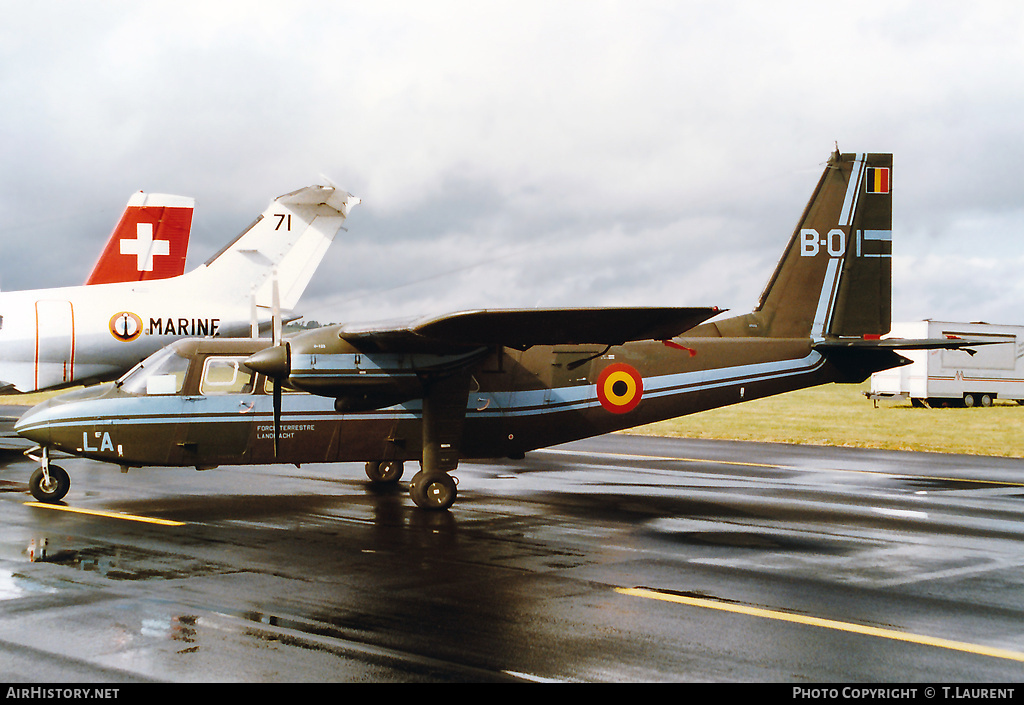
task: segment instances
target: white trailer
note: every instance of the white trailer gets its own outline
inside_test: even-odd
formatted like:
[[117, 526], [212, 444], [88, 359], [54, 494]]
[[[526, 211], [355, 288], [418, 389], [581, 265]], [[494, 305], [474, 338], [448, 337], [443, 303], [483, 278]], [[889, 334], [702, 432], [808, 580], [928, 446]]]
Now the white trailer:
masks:
[[917, 406], [990, 406], [996, 398], [1024, 403], [1024, 327], [983, 323], [961, 323], [925, 320], [905, 323], [894, 323], [888, 338], [936, 338], [954, 336], [993, 342], [978, 346], [973, 354], [960, 350], [901, 350], [899, 354], [912, 360], [912, 364], [872, 374], [870, 392], [865, 393], [870, 399], [909, 398]]

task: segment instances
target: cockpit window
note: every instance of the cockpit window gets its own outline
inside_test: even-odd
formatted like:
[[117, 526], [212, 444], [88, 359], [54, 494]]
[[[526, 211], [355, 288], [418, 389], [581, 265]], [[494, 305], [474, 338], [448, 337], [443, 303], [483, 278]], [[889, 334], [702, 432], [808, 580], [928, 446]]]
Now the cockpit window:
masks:
[[243, 364], [245, 357], [208, 357], [205, 362], [203, 374], [200, 384], [200, 393], [205, 395], [214, 394], [243, 393], [252, 393], [253, 372]]
[[189, 365], [189, 360], [181, 356], [172, 348], [165, 348], [146, 359], [121, 378], [118, 382], [118, 386], [128, 393], [139, 394], [177, 394], [181, 391]]

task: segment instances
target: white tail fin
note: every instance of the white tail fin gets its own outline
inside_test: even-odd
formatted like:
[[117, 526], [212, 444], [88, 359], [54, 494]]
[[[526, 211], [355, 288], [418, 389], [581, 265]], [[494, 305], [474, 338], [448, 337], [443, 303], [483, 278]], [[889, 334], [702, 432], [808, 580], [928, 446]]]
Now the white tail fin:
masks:
[[360, 202], [359, 198], [330, 186], [310, 186], [276, 198], [249, 228], [201, 267], [188, 275], [197, 279], [205, 292], [219, 292], [244, 301], [251, 295], [258, 307], [273, 308], [273, 290], [275, 275], [280, 294], [279, 306], [286, 311], [294, 308], [337, 233], [342, 227], [351, 208]]
[[193, 198], [163, 194], [147, 194], [140, 191], [131, 197], [120, 220], [86, 282], [87, 285], [168, 278], [181, 275], [184, 270], [195, 202]]

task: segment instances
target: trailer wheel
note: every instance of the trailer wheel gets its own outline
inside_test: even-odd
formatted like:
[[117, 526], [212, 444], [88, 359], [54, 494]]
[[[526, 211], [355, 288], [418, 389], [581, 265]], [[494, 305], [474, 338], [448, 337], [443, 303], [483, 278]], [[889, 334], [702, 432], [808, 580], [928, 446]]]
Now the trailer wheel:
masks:
[[993, 397], [988, 394], [982, 394], [980, 398], [980, 405], [983, 407], [991, 407], [993, 403]]
[[964, 406], [970, 408], [975, 406], [975, 399], [973, 394], [964, 394], [963, 400]]

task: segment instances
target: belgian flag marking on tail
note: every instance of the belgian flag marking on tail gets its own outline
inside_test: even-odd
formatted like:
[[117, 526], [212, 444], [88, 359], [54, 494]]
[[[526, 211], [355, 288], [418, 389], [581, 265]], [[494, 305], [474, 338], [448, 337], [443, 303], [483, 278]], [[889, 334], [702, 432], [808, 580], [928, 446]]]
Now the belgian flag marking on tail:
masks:
[[876, 194], [888, 194], [890, 191], [890, 169], [886, 167], [868, 167], [866, 170], [865, 180], [866, 184], [866, 192]]

